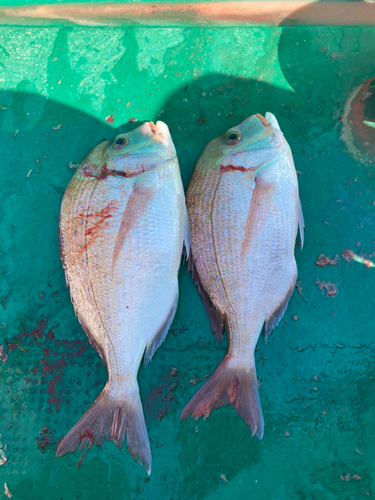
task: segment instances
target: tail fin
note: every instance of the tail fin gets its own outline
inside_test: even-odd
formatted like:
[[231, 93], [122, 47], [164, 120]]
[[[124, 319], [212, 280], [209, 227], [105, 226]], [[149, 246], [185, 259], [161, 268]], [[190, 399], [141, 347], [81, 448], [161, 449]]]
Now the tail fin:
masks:
[[121, 449], [123, 445], [126, 432], [127, 436], [127, 449], [132, 454], [133, 458], [141, 464], [143, 463], [148, 475], [151, 471], [151, 452], [140, 397], [138, 392], [132, 392], [123, 400], [115, 399], [110, 393], [107, 385], [102, 392], [88, 410], [60, 443], [56, 452], [56, 456], [59, 457], [69, 452], [74, 452], [80, 443], [80, 450], [84, 449], [90, 442], [90, 438], [96, 444], [106, 441], [113, 440]]
[[201, 387], [195, 395], [188, 403], [183, 410], [181, 416], [181, 420], [185, 419], [191, 414], [192, 419], [203, 415], [207, 418], [213, 409], [232, 404], [237, 412], [244, 420], [251, 430], [254, 437], [255, 433], [260, 440], [263, 437], [264, 423], [259, 394], [255, 368], [247, 369], [230, 366], [229, 358], [225, 358], [218, 366], [206, 383]]

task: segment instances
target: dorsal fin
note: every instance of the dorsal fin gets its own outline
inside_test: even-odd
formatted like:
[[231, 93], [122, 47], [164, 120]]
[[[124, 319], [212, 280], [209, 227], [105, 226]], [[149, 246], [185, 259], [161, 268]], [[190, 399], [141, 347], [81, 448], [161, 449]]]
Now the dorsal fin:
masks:
[[224, 319], [214, 305], [211, 299], [201, 283], [194, 261], [194, 258], [191, 251], [188, 261], [188, 272], [192, 271], [192, 276], [197, 287], [202, 301], [209, 319], [213, 333], [220, 344], [223, 336], [224, 324]]

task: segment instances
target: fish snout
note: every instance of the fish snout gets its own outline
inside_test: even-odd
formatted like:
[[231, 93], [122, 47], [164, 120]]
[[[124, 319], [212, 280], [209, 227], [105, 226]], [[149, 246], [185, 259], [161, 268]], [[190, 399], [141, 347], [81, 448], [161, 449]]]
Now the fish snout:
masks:
[[258, 118], [265, 127], [270, 125], [270, 124], [267, 119], [260, 114], [259, 114], [254, 115]]

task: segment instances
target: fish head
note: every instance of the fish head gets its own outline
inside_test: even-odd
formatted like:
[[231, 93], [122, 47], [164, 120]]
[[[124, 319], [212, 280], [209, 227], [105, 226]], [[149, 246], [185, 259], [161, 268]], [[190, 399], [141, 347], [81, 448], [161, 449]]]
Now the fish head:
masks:
[[267, 112], [265, 117], [259, 114], [251, 116], [235, 127], [230, 128], [220, 137], [214, 140], [215, 144], [215, 150], [219, 152], [218, 162], [222, 172], [231, 171], [254, 172], [257, 174], [288, 151], [289, 147], [282, 133], [279, 125], [274, 115]]
[[176, 156], [176, 151], [168, 128], [165, 123], [158, 121], [156, 125], [152, 122], [146, 122], [141, 126], [130, 132], [118, 135], [113, 141], [108, 144], [106, 155], [106, 165], [107, 171], [115, 172], [119, 175], [126, 177], [133, 177], [155, 168], [165, 162], [172, 159]]

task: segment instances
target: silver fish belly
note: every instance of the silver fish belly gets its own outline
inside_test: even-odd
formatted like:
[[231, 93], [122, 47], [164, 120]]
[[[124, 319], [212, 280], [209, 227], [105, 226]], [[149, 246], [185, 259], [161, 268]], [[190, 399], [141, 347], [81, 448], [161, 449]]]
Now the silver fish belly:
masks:
[[298, 223], [303, 237], [303, 218], [299, 200], [297, 177], [290, 149], [283, 136], [275, 117], [268, 112], [265, 119], [259, 115], [251, 117], [208, 145], [198, 161], [187, 192], [187, 204], [191, 227], [191, 247], [190, 266], [211, 322], [212, 329], [219, 341], [226, 325], [229, 343], [228, 352], [213, 374], [184, 408], [181, 418], [206, 416], [214, 409], [231, 403], [237, 412], [260, 439], [263, 435], [264, 425], [256, 375], [254, 353], [257, 341], [264, 324], [266, 338], [283, 316], [296, 282], [297, 272], [294, 249]]
[[178, 298], [178, 283], [177, 278], [184, 241], [189, 250], [189, 228], [179, 168], [173, 144], [166, 126], [159, 121], [156, 125], [147, 123], [125, 136], [118, 136], [112, 144], [106, 143], [97, 146], [76, 172], [63, 198], [60, 217], [60, 238], [62, 259], [75, 311], [83, 328], [108, 368], [108, 381], [98, 398], [57, 447], [57, 457], [75, 450], [80, 442], [82, 450], [91, 441], [97, 443], [111, 439], [121, 448], [127, 434], [127, 446], [133, 457], [151, 471], [151, 452], [137, 382], [137, 373], [143, 354], [145, 364], [150, 361], [155, 351], [163, 341], [175, 314]]

